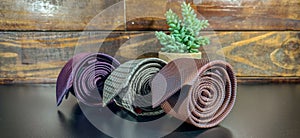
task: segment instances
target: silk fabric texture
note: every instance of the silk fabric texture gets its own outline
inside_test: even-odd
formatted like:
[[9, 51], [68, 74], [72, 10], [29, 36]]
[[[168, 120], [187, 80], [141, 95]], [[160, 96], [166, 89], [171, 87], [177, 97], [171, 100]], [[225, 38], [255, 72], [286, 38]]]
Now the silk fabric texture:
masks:
[[236, 78], [232, 68], [227, 62], [219, 60], [210, 61], [205, 59], [200, 59], [182, 58], [174, 60], [169, 63], [157, 58], [148, 58], [128, 61], [120, 65], [119, 61], [108, 55], [99, 53], [95, 54], [88, 54], [84, 53], [76, 56], [69, 60], [62, 70], [57, 81], [57, 105], [59, 105], [64, 97], [70, 91], [83, 103], [91, 106], [100, 105], [105, 106], [113, 101], [119, 106], [124, 108], [137, 116], [149, 116], [162, 114], [164, 112], [200, 128], [209, 128], [218, 125], [229, 113], [233, 107], [236, 97]]
[[164, 109], [165, 112], [177, 118], [187, 122], [199, 128], [209, 128], [218, 125], [230, 112], [234, 105], [236, 97], [236, 88], [237, 84], [235, 75], [231, 66], [227, 62], [219, 60], [211, 61], [203, 59], [194, 59], [182, 58], [170, 62], [156, 74], [151, 83], [153, 108], [160, 106]]
[[57, 106], [59, 106], [63, 100], [64, 96], [67, 98], [70, 91], [80, 102], [81, 102], [89, 106], [102, 106], [102, 98], [101, 98], [104, 82], [109, 75], [114, 69], [120, 65], [118, 61], [109, 55], [102, 53], [80, 53], [71, 58], [65, 65], [62, 69], [57, 79], [56, 88], [56, 92]]
[[166, 62], [160, 59], [156, 58], [145, 58], [143, 59], [133, 60], [126, 62], [122, 64], [116, 69], [110, 75], [105, 82], [103, 93], [103, 105], [106, 105], [109, 101], [114, 100], [116, 104], [126, 109], [132, 113], [139, 116], [149, 116], [158, 115], [164, 113], [160, 107], [152, 108], [152, 98], [150, 86], [150, 82], [153, 77], [162, 67], [166, 65]]

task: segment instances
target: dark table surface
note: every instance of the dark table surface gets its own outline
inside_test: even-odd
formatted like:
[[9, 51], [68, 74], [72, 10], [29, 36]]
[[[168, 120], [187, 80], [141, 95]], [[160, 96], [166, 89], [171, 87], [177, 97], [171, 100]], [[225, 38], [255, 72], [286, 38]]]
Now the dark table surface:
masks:
[[[238, 86], [238, 94], [235, 106], [232, 111], [222, 123], [216, 127], [208, 129], [199, 129], [184, 123], [165, 137], [210, 137], [261, 138], [292, 137], [290, 138], [300, 137], [300, 84], [253, 84], [241, 85]], [[102, 132], [89, 121], [82, 111], [74, 96], [70, 96], [66, 101], [65, 99], [60, 107], [56, 107], [55, 92], [55, 85], [48, 84], [42, 85], [0, 85], [0, 137], [110, 137]], [[121, 133], [125, 137], [135, 137], [136, 129], [129, 129], [125, 124], [120, 124], [119, 128], [116, 133]], [[151, 137], [151, 135], [145, 135], [145, 137]]]

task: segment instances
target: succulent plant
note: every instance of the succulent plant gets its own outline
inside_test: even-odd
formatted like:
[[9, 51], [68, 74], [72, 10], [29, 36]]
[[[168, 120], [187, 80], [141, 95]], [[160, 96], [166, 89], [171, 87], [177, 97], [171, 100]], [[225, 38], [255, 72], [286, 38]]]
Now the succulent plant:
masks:
[[170, 34], [169, 35], [161, 31], [155, 33], [156, 36], [163, 47], [161, 49], [162, 52], [177, 53], [195, 53], [199, 52], [199, 47], [202, 46], [209, 44], [210, 42], [208, 38], [200, 36], [199, 34], [202, 29], [206, 28], [210, 25], [209, 24], [207, 20], [199, 20], [196, 15], [195, 12], [190, 5], [184, 2], [183, 2], [181, 6], [182, 10], [182, 14], [183, 20], [180, 19], [179, 16], [170, 9], [165, 13], [167, 23], [169, 27]]

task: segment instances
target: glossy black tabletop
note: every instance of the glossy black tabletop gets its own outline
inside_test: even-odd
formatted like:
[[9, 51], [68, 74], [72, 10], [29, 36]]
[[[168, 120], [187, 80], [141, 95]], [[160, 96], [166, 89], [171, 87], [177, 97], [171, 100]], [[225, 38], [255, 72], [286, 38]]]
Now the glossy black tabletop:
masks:
[[[238, 93], [236, 103], [232, 111], [222, 123], [216, 127], [208, 129], [199, 129], [184, 123], [171, 133], [164, 137], [201, 137], [205, 138], [209, 137], [242, 138], [278, 138], [285, 137], [291, 138], [300, 137], [300, 84], [243, 84], [238, 85]], [[96, 128], [84, 115], [74, 96], [70, 96], [66, 101], [65, 99], [60, 107], [56, 107], [55, 92], [55, 85], [50, 84], [36, 85], [0, 85], [0, 137], [110, 137]], [[117, 133], [124, 133], [124, 137], [134, 137], [135, 129], [127, 129], [126, 125], [122, 131]], [[150, 134], [144, 137], [151, 137]]]

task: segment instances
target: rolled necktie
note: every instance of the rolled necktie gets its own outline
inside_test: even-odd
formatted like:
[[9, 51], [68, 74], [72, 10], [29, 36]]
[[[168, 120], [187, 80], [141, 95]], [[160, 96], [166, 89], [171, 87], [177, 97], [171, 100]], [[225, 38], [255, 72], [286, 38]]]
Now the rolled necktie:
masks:
[[235, 75], [231, 66], [226, 62], [220, 60], [210, 61], [203, 59], [193, 59], [183, 58], [172, 61], [156, 74], [151, 83], [153, 108], [161, 106], [165, 112], [179, 119], [187, 122], [199, 128], [209, 128], [218, 125], [229, 113], [233, 107], [236, 97], [236, 88], [237, 84]]
[[114, 69], [120, 65], [118, 61], [112, 57], [106, 54], [100, 53], [82, 53], [84, 54], [79, 54], [70, 59], [67, 63], [63, 68], [60, 73], [57, 80], [56, 90], [57, 100], [57, 106], [59, 106], [62, 101], [63, 97], [70, 92], [75, 95], [78, 100], [83, 103], [90, 106], [97, 106], [102, 105], [102, 98], [101, 98], [104, 82], [109, 75]]
[[162, 114], [164, 112], [160, 107], [152, 108], [152, 98], [150, 86], [150, 82], [152, 78], [162, 67], [166, 65], [166, 62], [160, 59], [156, 58], [147, 58], [143, 59], [133, 60], [123, 63], [117, 69], [112, 72], [105, 82], [103, 93], [103, 106], [113, 99], [117, 105], [122, 107], [126, 109], [132, 113], [138, 116], [149, 116]]
[[75, 65], [84, 57], [88, 55], [88, 53], [79, 53], [71, 58], [64, 66], [61, 70], [58, 76], [56, 83], [56, 97], [57, 105], [58, 107], [61, 103], [64, 97], [64, 96], [68, 97], [69, 92], [72, 92], [74, 95], [73, 91], [73, 87], [72, 89], [73, 84], [72, 71], [73, 65]]

